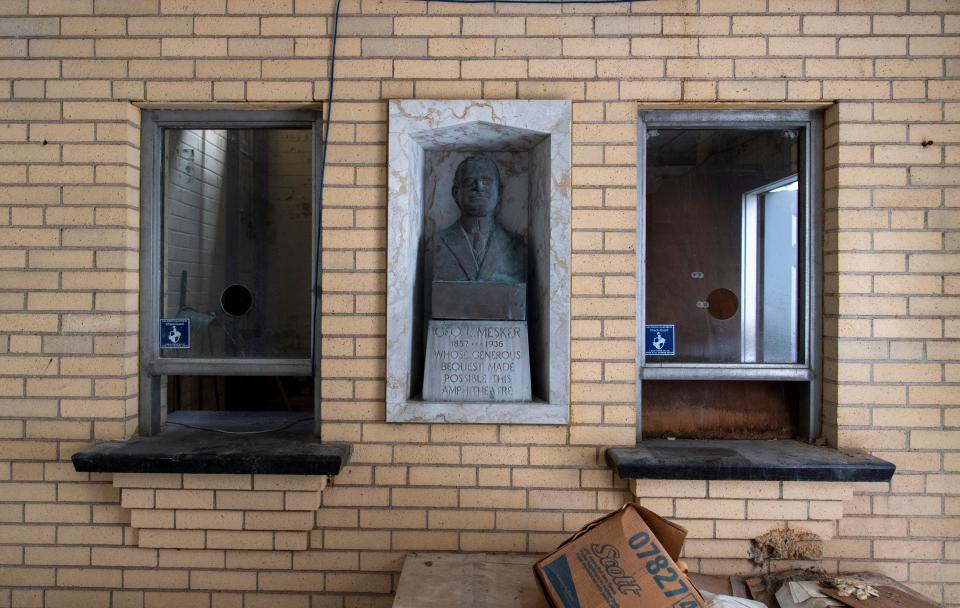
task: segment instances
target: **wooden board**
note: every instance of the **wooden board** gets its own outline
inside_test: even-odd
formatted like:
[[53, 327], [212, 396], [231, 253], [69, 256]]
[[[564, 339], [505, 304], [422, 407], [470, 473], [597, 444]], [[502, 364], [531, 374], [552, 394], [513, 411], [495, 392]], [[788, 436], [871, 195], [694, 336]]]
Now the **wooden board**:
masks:
[[642, 422], [644, 438], [672, 437], [698, 439], [787, 439], [796, 435], [799, 397], [795, 383], [750, 381], [680, 381], [644, 380], [642, 384]]
[[829, 588], [821, 586], [821, 590], [827, 595], [854, 608], [937, 608], [935, 603], [923, 601], [917, 597], [902, 590], [891, 586], [882, 586], [876, 587], [881, 597], [871, 597], [864, 601], [859, 600], [855, 597], [841, 597], [836, 589]]
[[743, 576], [735, 575], [730, 576], [731, 595], [744, 598], [750, 599], [751, 597], [748, 590]]
[[542, 556], [489, 554], [477, 553], [467, 554], [445, 553], [409, 553], [406, 557], [392, 608], [549, 608], [537, 584], [532, 568], [534, 563]]

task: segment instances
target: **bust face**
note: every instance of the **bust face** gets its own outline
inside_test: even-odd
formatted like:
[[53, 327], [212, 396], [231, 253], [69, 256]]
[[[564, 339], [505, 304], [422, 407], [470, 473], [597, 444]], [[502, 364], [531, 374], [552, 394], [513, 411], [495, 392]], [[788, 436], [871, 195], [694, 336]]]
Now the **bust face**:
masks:
[[465, 165], [460, 173], [460, 179], [454, 184], [453, 193], [455, 199], [462, 212], [468, 216], [479, 217], [493, 216], [499, 201], [499, 186], [496, 168], [492, 161], [471, 158], [464, 161]]

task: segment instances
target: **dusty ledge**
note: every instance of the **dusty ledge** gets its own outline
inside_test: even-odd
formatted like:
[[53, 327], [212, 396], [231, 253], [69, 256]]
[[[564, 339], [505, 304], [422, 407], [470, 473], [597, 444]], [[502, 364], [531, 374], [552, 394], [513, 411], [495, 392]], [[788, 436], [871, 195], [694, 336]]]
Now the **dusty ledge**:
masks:
[[[350, 458], [350, 445], [322, 443], [313, 433], [313, 422], [300, 413], [222, 412], [176, 412], [170, 415], [167, 424], [159, 434], [151, 437], [136, 437], [124, 442], [105, 442], [71, 456], [75, 469], [80, 472], [241, 474], [320, 475], [337, 475]], [[190, 427], [213, 428], [229, 431], [234, 434], [208, 431]], [[279, 429], [268, 433], [249, 434], [264, 429]]]
[[866, 454], [850, 453], [826, 447], [821, 447], [793, 440], [676, 440], [654, 439], [640, 442], [634, 448], [611, 448], [606, 451], [606, 461], [622, 479], [719, 480], [870, 482], [888, 481], [896, 470], [894, 464]]

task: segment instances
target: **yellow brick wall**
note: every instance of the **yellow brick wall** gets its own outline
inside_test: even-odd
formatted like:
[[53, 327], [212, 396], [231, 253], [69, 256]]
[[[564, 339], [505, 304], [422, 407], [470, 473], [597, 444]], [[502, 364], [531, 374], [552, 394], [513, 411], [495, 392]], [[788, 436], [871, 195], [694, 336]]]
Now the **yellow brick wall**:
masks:
[[[635, 495], [603, 465], [602, 448], [632, 443], [634, 430], [636, 105], [766, 103], [772, 107], [825, 106], [825, 433], [834, 444], [864, 448], [899, 465], [893, 481], [837, 494], [785, 484], [682, 484], [641, 497], [691, 528], [686, 561], [703, 571], [745, 571], [744, 544], [762, 522], [804, 521], [827, 537], [825, 568], [882, 570], [947, 605], [960, 605], [960, 151], [960, 5], [954, 0], [656, 0], [618, 5], [429, 4], [416, 0], [344, 0], [324, 215], [323, 380], [324, 438], [354, 443], [353, 463], [323, 491], [314, 515], [303, 545], [300, 519], [276, 516], [251, 547], [217, 545], [216, 526], [235, 526], [276, 495], [258, 490], [189, 487], [186, 476], [135, 489], [110, 476], [74, 473], [68, 457], [94, 441], [130, 436], [136, 425], [139, 109], [131, 104], [317, 102], [325, 98], [332, 0], [0, 0], [0, 606], [388, 607], [403, 556], [408, 550], [546, 551], [586, 522]], [[384, 424], [386, 98], [560, 98], [574, 101], [571, 426]], [[178, 511], [210, 510], [211, 526], [199, 548], [182, 549], [146, 543], [138, 530], [170, 531]], [[166, 502], [169, 490], [239, 499], [228, 507]]]

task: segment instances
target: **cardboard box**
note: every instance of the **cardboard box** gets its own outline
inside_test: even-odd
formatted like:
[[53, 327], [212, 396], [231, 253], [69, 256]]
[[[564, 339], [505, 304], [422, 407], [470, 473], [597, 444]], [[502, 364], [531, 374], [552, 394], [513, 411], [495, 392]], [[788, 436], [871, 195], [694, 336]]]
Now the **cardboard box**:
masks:
[[556, 608], [706, 608], [707, 603], [676, 564], [686, 535], [685, 529], [664, 519], [647, 509], [626, 503], [619, 510], [589, 524], [534, 566], [536, 576], [550, 604]]

